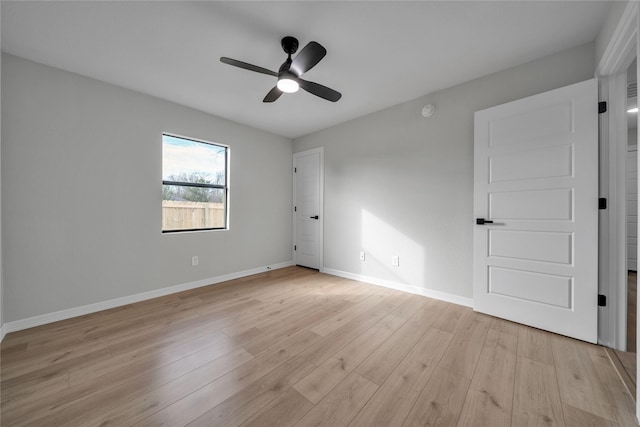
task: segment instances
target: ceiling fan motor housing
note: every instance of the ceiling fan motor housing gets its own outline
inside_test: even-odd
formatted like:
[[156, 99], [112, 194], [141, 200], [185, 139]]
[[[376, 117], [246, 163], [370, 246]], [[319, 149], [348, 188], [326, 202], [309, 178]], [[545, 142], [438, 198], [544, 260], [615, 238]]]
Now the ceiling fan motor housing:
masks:
[[298, 40], [294, 37], [290, 36], [285, 36], [281, 41], [281, 45], [283, 49], [288, 55], [292, 55], [293, 54], [297, 51], [299, 44]]

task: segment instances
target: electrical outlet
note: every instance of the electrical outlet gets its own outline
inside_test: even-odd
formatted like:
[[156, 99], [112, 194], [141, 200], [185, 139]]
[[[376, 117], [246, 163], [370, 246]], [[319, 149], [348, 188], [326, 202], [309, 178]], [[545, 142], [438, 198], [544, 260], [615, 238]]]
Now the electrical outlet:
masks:
[[197, 256], [192, 256], [192, 261], [191, 259], [192, 266], [198, 266], [199, 262], [199, 257]]
[[365, 261], [365, 253], [366, 252], [362, 251], [360, 253], [360, 261]]
[[393, 256], [392, 257], [392, 262], [391, 260], [392, 266], [399, 266], [399, 256], [395, 255]]

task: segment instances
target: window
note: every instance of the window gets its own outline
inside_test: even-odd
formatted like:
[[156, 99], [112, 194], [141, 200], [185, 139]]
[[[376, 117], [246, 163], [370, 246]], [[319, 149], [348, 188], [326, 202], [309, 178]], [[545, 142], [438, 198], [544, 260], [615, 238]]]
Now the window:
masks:
[[163, 134], [162, 139], [163, 144], [162, 231], [167, 232], [222, 229], [227, 229], [228, 183], [228, 147], [208, 142]]

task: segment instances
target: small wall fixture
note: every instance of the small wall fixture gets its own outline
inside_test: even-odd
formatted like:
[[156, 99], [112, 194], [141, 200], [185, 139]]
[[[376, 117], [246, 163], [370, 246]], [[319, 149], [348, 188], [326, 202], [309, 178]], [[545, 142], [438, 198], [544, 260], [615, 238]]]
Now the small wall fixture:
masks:
[[435, 106], [432, 104], [428, 104], [423, 107], [421, 112], [423, 117], [427, 118], [428, 117], [432, 116], [435, 112]]

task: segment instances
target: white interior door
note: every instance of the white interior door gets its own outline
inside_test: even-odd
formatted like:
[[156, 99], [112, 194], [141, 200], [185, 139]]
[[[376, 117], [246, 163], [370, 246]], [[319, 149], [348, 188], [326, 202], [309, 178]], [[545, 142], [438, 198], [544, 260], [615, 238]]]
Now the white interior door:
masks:
[[474, 217], [492, 221], [483, 225], [474, 223], [474, 310], [594, 343], [597, 339], [598, 191], [598, 147], [597, 80], [593, 79], [475, 113], [474, 184]]
[[322, 183], [323, 149], [315, 149], [294, 154], [294, 262], [299, 265], [316, 269], [320, 269], [322, 256], [322, 226], [323, 222], [322, 211]]

